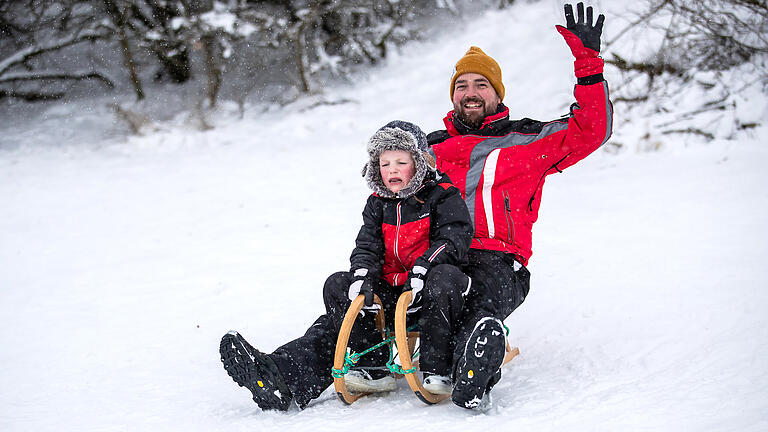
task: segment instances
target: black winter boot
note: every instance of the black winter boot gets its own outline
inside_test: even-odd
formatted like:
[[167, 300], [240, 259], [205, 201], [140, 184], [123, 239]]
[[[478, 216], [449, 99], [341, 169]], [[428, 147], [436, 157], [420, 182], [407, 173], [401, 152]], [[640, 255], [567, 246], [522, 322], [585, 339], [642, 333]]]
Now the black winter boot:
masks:
[[262, 410], [279, 410], [284, 411], [288, 409], [292, 398], [291, 393], [274, 361], [267, 355], [255, 349], [238, 332], [232, 331], [223, 336], [220, 345], [221, 360], [225, 369], [230, 376], [239, 386], [244, 387], [251, 391], [253, 399]]
[[458, 361], [454, 378], [455, 384], [451, 396], [454, 403], [461, 407], [469, 409], [477, 408], [483, 402], [483, 398], [494, 384], [499, 381], [501, 373], [500, 369], [504, 359], [506, 342], [503, 325], [497, 318], [482, 318], [474, 328], [467, 342], [463, 356]]

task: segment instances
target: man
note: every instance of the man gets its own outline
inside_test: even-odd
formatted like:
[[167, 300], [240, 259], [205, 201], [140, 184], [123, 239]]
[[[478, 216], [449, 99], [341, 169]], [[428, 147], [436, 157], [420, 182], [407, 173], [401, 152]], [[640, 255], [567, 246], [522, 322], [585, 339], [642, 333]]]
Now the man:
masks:
[[566, 27], [556, 26], [575, 56], [576, 93], [569, 117], [548, 122], [535, 121], [530, 119], [510, 120], [508, 108], [502, 103], [505, 93], [499, 64], [477, 47], [473, 47], [457, 62], [450, 89], [454, 109], [444, 118], [446, 129], [429, 134], [428, 139], [439, 170], [446, 173], [460, 190], [474, 222], [475, 233], [464, 274], [453, 275], [451, 285], [423, 293], [426, 308], [433, 304], [451, 304], [444, 334], [433, 334], [434, 340], [425, 341], [422, 346], [445, 354], [437, 364], [421, 364], [420, 368], [429, 375], [452, 367], [452, 399], [455, 404], [467, 408], [477, 408], [500, 377], [505, 348], [503, 320], [522, 303], [529, 291], [529, 273], [526, 266], [531, 255], [532, 225], [537, 220], [543, 185], [547, 175], [559, 172], [589, 155], [607, 141], [611, 134], [612, 108], [603, 74], [603, 60], [598, 57], [604, 15], [600, 15], [593, 26], [593, 7], [587, 8], [585, 20], [583, 3], [578, 3], [576, 21], [571, 5], [565, 5]]

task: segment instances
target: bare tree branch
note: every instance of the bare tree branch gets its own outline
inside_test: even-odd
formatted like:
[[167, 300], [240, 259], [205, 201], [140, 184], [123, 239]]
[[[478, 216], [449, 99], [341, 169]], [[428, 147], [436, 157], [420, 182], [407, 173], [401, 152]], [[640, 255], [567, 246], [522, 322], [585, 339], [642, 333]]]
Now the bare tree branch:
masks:
[[60, 99], [66, 94], [62, 92], [53, 93], [31, 92], [8, 90], [0, 89], [0, 99], [5, 98], [10, 98], [21, 99], [30, 102], [46, 101]]
[[35, 57], [48, 52], [60, 50], [60, 49], [86, 41], [92, 41], [106, 36], [101, 30], [88, 29], [78, 34], [34, 45], [18, 51], [0, 62], [0, 77], [12, 67], [21, 63], [25, 62], [31, 58]]
[[39, 72], [17, 73], [10, 73], [0, 76], [0, 83], [27, 81], [54, 80], [85, 80], [94, 79], [101, 82], [110, 88], [114, 88], [114, 82], [106, 76], [96, 71], [89, 71], [85, 72]]

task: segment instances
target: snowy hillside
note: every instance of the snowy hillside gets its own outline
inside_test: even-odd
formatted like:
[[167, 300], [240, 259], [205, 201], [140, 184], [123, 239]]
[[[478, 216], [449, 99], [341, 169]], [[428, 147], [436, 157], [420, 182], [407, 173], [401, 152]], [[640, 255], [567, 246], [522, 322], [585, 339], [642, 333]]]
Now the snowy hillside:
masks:
[[[506, 369], [489, 412], [469, 412], [447, 403], [429, 407], [416, 400], [403, 380], [394, 394], [364, 398], [344, 407], [329, 390], [304, 411], [262, 412], [227, 375], [219, 362], [218, 339], [233, 328], [266, 352], [301, 334], [323, 310], [321, 286], [329, 273], [346, 269], [368, 191], [360, 175], [364, 143], [374, 130], [393, 119], [411, 120], [429, 131], [442, 127], [441, 117], [450, 109], [448, 86], [453, 64], [471, 45], [478, 45], [502, 64], [511, 114], [549, 120], [567, 112], [574, 81], [570, 53], [552, 25], [561, 21], [561, 2], [519, 3], [510, 9], [485, 15], [478, 24], [435, 41], [410, 45], [359, 82], [284, 108], [246, 111], [244, 120], [224, 108], [211, 131], [199, 132], [179, 123], [161, 125], [157, 132], [124, 140], [102, 140], [112, 126], [93, 123], [100, 109], [70, 106], [46, 114], [42, 127], [4, 120], [0, 153], [0, 431], [254, 431], [406, 430], [422, 427], [445, 431], [768, 431], [768, 283], [768, 192], [763, 164], [768, 156], [765, 127], [740, 141], [714, 141], [642, 154], [629, 144], [648, 124], [626, 123], [614, 135], [626, 145], [618, 155], [600, 151], [560, 175], [549, 176], [534, 234], [530, 297], [506, 322], [521, 353]], [[319, 99], [343, 104], [312, 106]], [[50, 145], [65, 136], [66, 146]]]

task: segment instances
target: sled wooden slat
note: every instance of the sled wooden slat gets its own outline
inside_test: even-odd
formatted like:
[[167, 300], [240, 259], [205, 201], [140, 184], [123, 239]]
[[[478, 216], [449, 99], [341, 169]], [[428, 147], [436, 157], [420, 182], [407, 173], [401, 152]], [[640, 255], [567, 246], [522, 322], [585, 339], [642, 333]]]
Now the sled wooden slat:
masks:
[[[346, 313], [341, 326], [337, 340], [334, 358], [333, 368], [337, 370], [341, 370], [345, 363], [350, 333], [357, 317], [362, 309], [364, 304], [364, 296], [361, 294], [355, 298]], [[334, 385], [337, 395], [342, 402], [349, 405], [361, 397], [366, 395], [366, 393], [351, 393], [347, 388], [344, 377], [334, 377]], [[375, 316], [376, 326], [382, 334], [383, 338], [385, 335], [385, 323], [382, 303], [378, 296], [374, 295], [374, 302], [382, 307]]]
[[517, 347], [511, 348], [508, 339], [506, 342], [506, 352], [504, 360], [502, 364], [502, 368], [504, 366], [508, 363], [515, 357], [520, 354], [519, 348]]
[[[414, 342], [409, 345], [408, 334], [406, 324], [407, 309], [412, 297], [411, 291], [406, 291], [399, 297], [396, 308], [395, 317], [395, 331], [397, 348], [402, 368], [407, 371], [416, 367], [412, 361], [412, 350], [415, 345], [415, 338], [411, 338]], [[436, 395], [429, 392], [424, 388], [416, 372], [404, 374], [410, 387], [419, 399], [426, 404], [435, 404], [447, 398], [449, 395]]]

